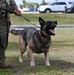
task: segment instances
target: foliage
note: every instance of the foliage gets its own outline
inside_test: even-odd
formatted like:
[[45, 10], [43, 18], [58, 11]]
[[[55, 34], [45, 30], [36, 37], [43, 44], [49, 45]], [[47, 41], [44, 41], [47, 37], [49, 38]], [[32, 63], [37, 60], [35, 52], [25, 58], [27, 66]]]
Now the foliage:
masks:
[[40, 7], [39, 6], [39, 4], [37, 3], [32, 3], [34, 8]]
[[26, 0], [23, 0], [23, 3], [26, 3]]
[[37, 3], [33, 3], [27, 2], [24, 0], [23, 1], [23, 6], [27, 7], [25, 6], [30, 7], [34, 7], [35, 8], [39, 6], [39, 4]]
[[46, 5], [46, 4], [45, 0], [43, 0], [41, 4], [42, 5]]
[[21, 3], [19, 7], [22, 9], [22, 6]]

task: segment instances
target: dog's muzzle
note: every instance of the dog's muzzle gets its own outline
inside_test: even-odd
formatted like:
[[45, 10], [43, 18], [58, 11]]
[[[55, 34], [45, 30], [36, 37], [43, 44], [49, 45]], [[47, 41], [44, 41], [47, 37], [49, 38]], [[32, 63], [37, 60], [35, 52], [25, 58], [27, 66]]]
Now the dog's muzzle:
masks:
[[55, 31], [51, 29], [48, 31], [52, 34], [50, 35], [55, 35]]

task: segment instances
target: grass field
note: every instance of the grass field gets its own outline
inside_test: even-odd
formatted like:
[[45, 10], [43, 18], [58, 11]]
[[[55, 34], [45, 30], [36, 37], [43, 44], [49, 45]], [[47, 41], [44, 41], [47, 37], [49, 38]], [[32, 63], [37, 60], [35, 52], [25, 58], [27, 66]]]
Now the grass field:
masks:
[[8, 69], [2, 70], [0, 68], [0, 75], [74, 75], [74, 31], [73, 27], [72, 29], [68, 28], [70, 29], [56, 29], [56, 36], [52, 36], [52, 42], [49, 55], [50, 61], [51, 66], [50, 67], [46, 67], [45, 64], [44, 59], [44, 55], [42, 54], [35, 55], [35, 57], [36, 67], [34, 68], [30, 68], [29, 63], [29, 58], [27, 57], [27, 53], [25, 53], [23, 57], [24, 61], [23, 63], [19, 63], [18, 61], [19, 55], [19, 46], [18, 39], [19, 41], [19, 36], [15, 36], [11, 34], [9, 36], [9, 45], [6, 52], [7, 59], [6, 62], [9, 62], [13, 64], [13, 68], [12, 69]]
[[[19, 63], [18, 61], [19, 55], [19, 36], [15, 36], [11, 34], [9, 36], [9, 43], [8, 47], [6, 51], [6, 58], [7, 56], [6, 62], [12, 63], [13, 64], [13, 68], [11, 69], [3, 69], [5, 70], [0, 69], [0, 75], [74, 75], [74, 30], [73, 28], [69, 28], [65, 29], [67, 28], [62, 29], [64, 28], [58, 29], [57, 27], [56, 32], [56, 36], [52, 36], [52, 43], [50, 49], [49, 55], [50, 61], [51, 66], [50, 67], [46, 67], [45, 64], [44, 59], [44, 55], [42, 54], [35, 55], [35, 57], [36, 67], [34, 68], [30, 68], [29, 63], [29, 58], [27, 57], [27, 53], [25, 53], [23, 57], [24, 61], [23, 63]], [[23, 16], [24, 16], [36, 24], [40, 24], [38, 22], [38, 17], [41, 17], [46, 20], [56, 20], [58, 21], [58, 25], [60, 25], [64, 24], [69, 25], [67, 24], [71, 25], [73, 24], [74, 26], [74, 14], [23, 14]], [[18, 16], [11, 15], [11, 21], [13, 25], [28, 25], [31, 23], [26, 22], [22, 17], [18, 17]]]
[[[41, 17], [45, 20], [54, 20], [58, 21], [58, 25], [67, 24], [65, 25], [70, 24], [68, 25], [74, 24], [74, 14], [67, 14], [63, 13], [65, 14], [23, 14], [23, 16], [30, 20], [32, 22], [38, 25], [39, 24], [38, 19], [38, 17]], [[24, 25], [29, 25], [30, 23], [26, 21], [26, 20], [21, 17], [15, 16], [16, 15], [11, 15], [11, 19], [12, 25], [21, 25], [19, 24]]]

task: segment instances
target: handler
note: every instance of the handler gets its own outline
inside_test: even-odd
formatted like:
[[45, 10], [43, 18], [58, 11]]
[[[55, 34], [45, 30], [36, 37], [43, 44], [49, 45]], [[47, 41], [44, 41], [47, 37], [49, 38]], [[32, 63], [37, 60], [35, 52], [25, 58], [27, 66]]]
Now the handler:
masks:
[[14, 11], [14, 14], [18, 16], [21, 16], [21, 13], [16, 4], [14, 0], [0, 0], [0, 68], [4, 69], [9, 68], [11, 68], [13, 66], [7, 63], [5, 63], [6, 55], [5, 57], [5, 52], [8, 45], [8, 36], [11, 23], [10, 20], [10, 12], [8, 12], [4, 10], [3, 9], [3, 8], [6, 9]]

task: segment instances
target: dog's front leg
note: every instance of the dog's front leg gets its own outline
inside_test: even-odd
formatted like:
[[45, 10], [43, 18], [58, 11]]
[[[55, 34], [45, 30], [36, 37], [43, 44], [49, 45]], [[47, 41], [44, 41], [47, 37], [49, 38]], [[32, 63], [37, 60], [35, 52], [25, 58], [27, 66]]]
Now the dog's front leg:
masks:
[[28, 55], [30, 59], [30, 65], [31, 67], [35, 67], [34, 58], [32, 49], [28, 46], [27, 45]]
[[50, 66], [49, 59], [49, 51], [45, 52], [44, 51], [45, 59], [46, 66]]

